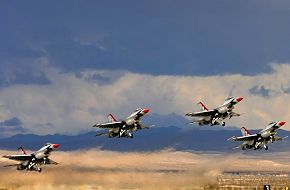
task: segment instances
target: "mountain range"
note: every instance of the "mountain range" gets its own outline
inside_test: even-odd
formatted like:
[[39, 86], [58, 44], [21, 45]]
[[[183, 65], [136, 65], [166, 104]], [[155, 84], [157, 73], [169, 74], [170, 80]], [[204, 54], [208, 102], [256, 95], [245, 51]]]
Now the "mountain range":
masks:
[[[241, 143], [235, 142], [227, 141], [228, 138], [241, 135], [240, 129], [236, 127], [208, 126], [200, 127], [193, 125], [185, 125], [189, 122], [184, 118], [176, 114], [172, 114], [164, 116], [155, 114], [149, 119], [144, 119], [144, 123], [149, 124], [158, 124], [157, 126], [153, 126], [149, 129], [135, 132], [133, 139], [125, 138], [118, 138], [96, 137], [96, 130], [93, 130], [86, 133], [75, 135], [62, 135], [58, 134], [41, 136], [42, 135], [28, 134], [19, 134], [9, 137], [4, 137], [0, 138], [0, 149], [14, 150], [21, 146], [34, 151], [47, 142], [58, 143], [61, 145], [60, 150], [66, 151], [96, 148], [104, 150], [121, 151], [155, 151], [167, 149], [171, 149], [183, 151], [202, 151], [225, 152], [229, 152], [242, 151], [233, 148]], [[285, 151], [290, 150], [290, 142], [288, 139], [271, 144], [268, 151]], [[277, 134], [282, 137], [286, 136], [290, 136], [290, 132], [282, 129], [280, 129]], [[252, 130], [253, 133], [260, 131], [258, 130]]]

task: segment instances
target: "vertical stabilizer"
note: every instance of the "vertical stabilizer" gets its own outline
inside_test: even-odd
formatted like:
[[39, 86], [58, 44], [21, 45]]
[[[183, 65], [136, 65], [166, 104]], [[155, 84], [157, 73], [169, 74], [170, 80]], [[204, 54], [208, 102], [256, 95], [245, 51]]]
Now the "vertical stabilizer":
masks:
[[252, 134], [248, 131], [250, 130], [248, 130], [244, 127], [242, 127], [241, 130], [241, 132], [243, 136], [248, 136]]
[[113, 123], [113, 122], [117, 122], [117, 120], [112, 114], [108, 114], [108, 117], [109, 121]]
[[203, 112], [204, 111], [208, 111], [208, 109], [203, 102], [199, 102], [198, 105], [200, 105], [200, 106]]
[[18, 150], [22, 155], [27, 155], [27, 154], [23, 147], [19, 147]]

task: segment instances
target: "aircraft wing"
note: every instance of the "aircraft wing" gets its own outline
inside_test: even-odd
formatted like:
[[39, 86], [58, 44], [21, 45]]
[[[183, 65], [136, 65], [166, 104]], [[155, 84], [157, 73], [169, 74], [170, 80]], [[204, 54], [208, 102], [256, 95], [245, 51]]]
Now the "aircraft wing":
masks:
[[57, 165], [58, 163], [50, 159], [48, 159], [45, 161], [45, 165]]
[[242, 115], [241, 114], [231, 111], [229, 115], [230, 118], [234, 117], [238, 117]]
[[288, 138], [288, 136], [282, 137], [274, 136], [273, 141], [278, 141], [283, 140], [287, 138]]
[[199, 112], [187, 113], [186, 116], [199, 117], [205, 117], [214, 115], [216, 112], [216, 110], [211, 110], [207, 111], [203, 111]]
[[257, 139], [258, 135], [257, 134], [253, 134], [253, 135], [242, 136], [238, 137], [234, 137], [230, 138], [231, 140], [236, 141], [249, 141]]
[[32, 155], [7, 155], [2, 157], [17, 161], [24, 161], [31, 160], [32, 159]]
[[130, 130], [132, 131], [136, 131], [145, 129], [149, 129], [151, 126], [150, 127], [143, 125], [145, 124], [139, 123], [137, 126]]
[[104, 128], [111, 129], [121, 128], [123, 125], [123, 124], [120, 120], [120, 122], [113, 122], [111, 123], [97, 124], [92, 127]]

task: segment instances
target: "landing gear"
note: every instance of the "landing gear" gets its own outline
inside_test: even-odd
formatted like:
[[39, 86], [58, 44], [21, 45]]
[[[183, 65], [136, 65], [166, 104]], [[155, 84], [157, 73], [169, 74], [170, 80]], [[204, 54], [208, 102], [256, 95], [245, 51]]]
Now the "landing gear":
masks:
[[28, 165], [27, 170], [31, 170], [29, 171], [34, 170], [34, 166], [37, 164], [33, 161], [35, 161], [35, 159], [34, 157]]
[[217, 125], [217, 118], [213, 118], [211, 122], [211, 126], [216, 125]]
[[119, 138], [126, 136], [126, 131], [128, 131], [124, 129], [120, 129], [119, 134]]
[[257, 142], [254, 147], [254, 150], [260, 149], [261, 148], [260, 144], [261, 146], [261, 142]]
[[128, 136], [131, 140], [133, 138], [133, 134], [129, 133]]
[[47, 163], [47, 158], [45, 156], [43, 159], [43, 164], [46, 165]]
[[270, 136], [270, 141], [272, 144], [275, 140], [275, 137], [274, 136]]

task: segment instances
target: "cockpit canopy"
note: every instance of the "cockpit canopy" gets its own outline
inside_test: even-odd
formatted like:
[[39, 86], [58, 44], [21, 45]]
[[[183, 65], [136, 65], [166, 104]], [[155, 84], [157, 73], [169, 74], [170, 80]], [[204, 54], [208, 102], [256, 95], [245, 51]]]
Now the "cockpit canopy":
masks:
[[227, 101], [233, 99], [235, 97], [229, 97], [224, 100]]
[[137, 108], [134, 112], [137, 112], [143, 110], [141, 108]]

